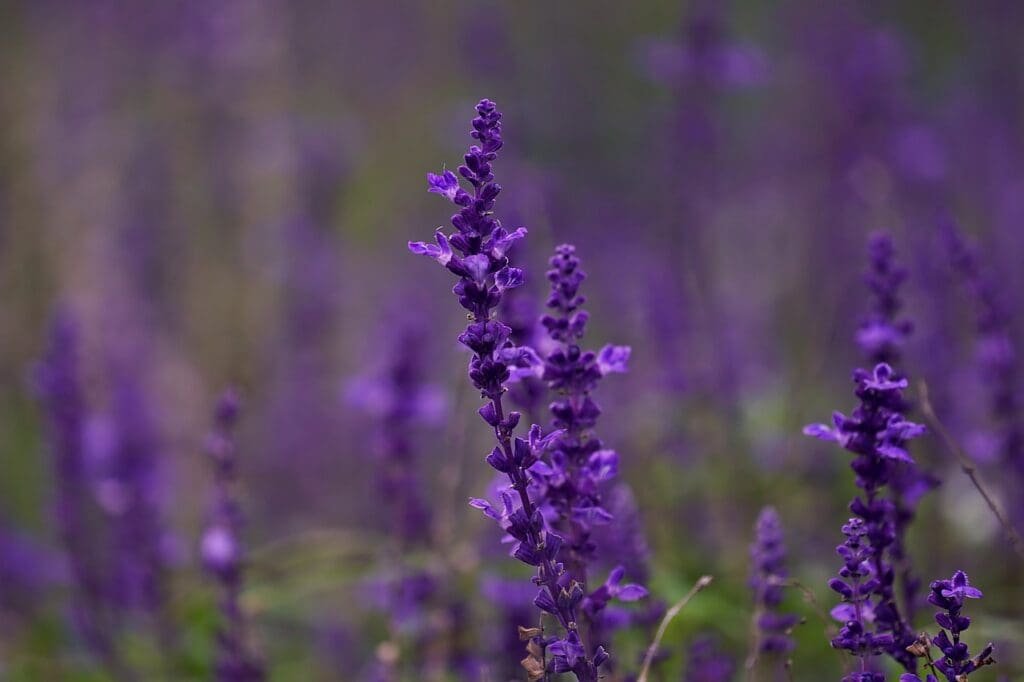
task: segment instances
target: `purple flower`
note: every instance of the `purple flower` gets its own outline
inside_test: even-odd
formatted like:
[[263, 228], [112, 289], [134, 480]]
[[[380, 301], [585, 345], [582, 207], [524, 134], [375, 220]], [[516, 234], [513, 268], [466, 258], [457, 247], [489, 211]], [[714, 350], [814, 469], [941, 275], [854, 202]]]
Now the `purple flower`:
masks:
[[552, 637], [540, 635], [531, 638], [523, 664], [532, 680], [541, 678], [548, 672], [571, 672], [582, 682], [596, 682], [598, 666], [607, 661], [607, 653], [599, 647], [591, 653], [579, 637], [577, 612], [584, 595], [583, 587], [568, 573], [561, 559], [562, 537], [549, 529], [531, 494], [529, 469], [545, 455], [553, 439], [544, 437], [535, 425], [528, 440], [514, 435], [521, 416], [516, 412], [505, 412], [503, 397], [514, 369], [528, 368], [537, 355], [512, 344], [510, 328], [492, 316], [506, 291], [523, 283], [522, 271], [510, 265], [507, 253], [511, 244], [526, 235], [525, 227], [508, 233], [494, 214], [495, 201], [502, 188], [494, 180], [492, 164], [503, 144], [501, 136], [501, 115], [493, 102], [484, 99], [477, 105], [471, 135], [478, 142], [470, 147], [457, 173], [472, 186], [472, 194], [454, 186], [448, 173], [428, 177], [429, 191], [440, 194], [460, 208], [450, 221], [455, 230], [449, 237], [439, 232], [436, 247], [422, 242], [409, 242], [409, 251], [434, 258], [459, 279], [452, 291], [469, 314], [470, 322], [458, 340], [473, 353], [469, 366], [470, 381], [486, 402], [478, 412], [494, 433], [496, 445], [485, 461], [509, 479], [509, 488], [502, 493], [503, 507], [500, 511], [485, 500], [475, 499], [470, 502], [495, 519], [514, 543], [513, 557], [537, 570], [533, 581], [541, 588], [533, 603], [556, 618], [564, 634]]
[[[864, 278], [872, 296], [872, 308], [861, 324], [856, 339], [868, 362], [874, 365], [881, 363], [891, 366], [900, 363], [902, 349], [913, 328], [911, 321], [898, 316], [902, 306], [899, 291], [907, 276], [907, 271], [896, 263], [893, 242], [887, 233], [879, 232], [872, 235], [869, 242], [870, 269]], [[892, 460], [888, 477], [891, 500], [894, 539], [890, 550], [895, 567], [901, 577], [906, 622], [910, 622], [918, 605], [920, 581], [914, 574], [904, 547], [907, 530], [915, 518], [917, 505], [924, 494], [938, 485], [937, 479], [921, 470], [898, 443], [909, 440], [923, 432], [923, 428], [894, 415], [885, 431], [885, 443], [879, 447], [879, 453]], [[893, 370], [891, 377], [886, 377], [884, 381], [905, 389], [907, 381], [898, 370]], [[894, 412], [906, 414], [911, 407], [908, 401], [894, 404]], [[884, 390], [883, 386], [875, 384], [877, 389]]]
[[893, 635], [877, 631], [877, 618], [872, 598], [878, 591], [879, 580], [872, 562], [873, 553], [865, 522], [859, 518], [852, 518], [842, 528], [846, 541], [835, 550], [843, 560], [838, 576], [829, 580], [829, 587], [840, 595], [843, 602], [832, 610], [832, 616], [843, 624], [839, 634], [830, 642], [834, 648], [843, 649], [860, 658], [862, 670], [867, 657], [878, 654], [889, 649], [893, 642]]
[[786, 554], [781, 520], [773, 507], [765, 507], [759, 514], [755, 529], [755, 539], [750, 548], [751, 566], [750, 585], [754, 594], [756, 610], [756, 623], [758, 634], [758, 654], [788, 653], [795, 645], [788, 631], [799, 622], [799, 616], [780, 612], [783, 597], [782, 581], [788, 576], [785, 567]]
[[[870, 573], [863, 573], [857, 564], [846, 566], [844, 570], [855, 573], [865, 583], [855, 588], [843, 580], [832, 580], [832, 587], [842, 595], [846, 604], [856, 605], [856, 619], [851, 608], [842, 608], [840, 619], [847, 621], [847, 626], [833, 645], [864, 657], [882, 649], [912, 672], [917, 662], [905, 649], [914, 641], [913, 631], [897, 605], [894, 589], [895, 573], [892, 563], [891, 549], [896, 540], [895, 505], [883, 495], [890, 478], [893, 462], [912, 462], [906, 451], [906, 441], [923, 433], [923, 427], [905, 420], [901, 413], [905, 403], [901, 392], [907, 381], [896, 376], [890, 366], [879, 363], [872, 373], [857, 369], [853, 377], [860, 404], [849, 418], [837, 412], [833, 417], [834, 428], [818, 424], [805, 427], [804, 433], [822, 439], [835, 441], [855, 455], [851, 463], [857, 485], [864, 493], [851, 501], [850, 509], [861, 523], [844, 526], [848, 541], [839, 548], [844, 559], [855, 551], [864, 553]], [[872, 634], [868, 627], [873, 624], [879, 634]]]
[[[605, 374], [625, 371], [631, 349], [623, 346], [606, 346], [598, 353], [580, 348], [579, 343], [585, 333], [589, 315], [582, 307], [586, 300], [579, 290], [586, 277], [573, 246], [566, 244], [556, 248], [547, 277], [552, 287], [546, 304], [551, 311], [540, 319], [550, 339], [550, 351], [545, 358], [542, 378], [557, 396], [549, 407], [556, 432], [546, 457], [531, 469], [536, 498], [547, 519], [565, 538], [564, 556], [567, 569], [574, 579], [586, 588], [589, 568], [599, 551], [593, 536], [595, 527], [612, 522], [612, 516], [604, 506], [603, 494], [606, 486], [618, 474], [618, 453], [604, 447], [594, 428], [601, 411], [591, 394]], [[633, 601], [647, 595], [645, 589], [637, 584], [619, 588], [624, 572], [622, 565], [634, 558], [609, 556], [609, 560], [619, 565], [611, 571], [608, 581], [587, 596], [583, 609], [589, 621], [596, 623], [610, 600]]]
[[872, 309], [862, 322], [856, 334], [857, 343], [872, 365], [881, 363], [894, 364], [899, 362], [902, 348], [914, 326], [908, 319], [897, 319], [902, 303], [899, 297], [899, 288], [906, 279], [907, 271], [895, 263], [895, 251], [891, 237], [886, 233], [880, 232], [872, 235], [869, 242], [870, 270], [864, 278], [872, 294]]
[[249, 648], [246, 635], [247, 625], [240, 601], [243, 585], [244, 554], [240, 539], [242, 516], [232, 489], [235, 478], [236, 456], [233, 433], [239, 410], [237, 393], [229, 389], [220, 398], [215, 409], [214, 428], [207, 438], [205, 448], [214, 468], [214, 500], [208, 523], [200, 542], [200, 557], [205, 568], [217, 582], [221, 591], [220, 604], [222, 622], [218, 632], [215, 668], [216, 679], [220, 682], [257, 682], [266, 678], [262, 663]]
[[97, 539], [88, 520], [97, 512], [90, 503], [84, 449], [84, 427], [87, 415], [79, 375], [79, 327], [68, 311], [59, 310], [54, 316], [50, 327], [48, 345], [43, 358], [35, 367], [34, 387], [43, 405], [47, 419], [48, 443], [52, 458], [56, 485], [56, 519], [58, 531], [67, 556], [74, 588], [73, 605], [76, 624], [92, 654], [115, 675], [124, 673], [124, 668], [111, 635], [111, 605], [103, 585], [93, 542]]
[[[934, 619], [941, 629], [937, 635], [931, 638], [930, 644], [938, 648], [943, 656], [933, 662], [932, 670], [941, 674], [949, 682], [964, 682], [968, 676], [980, 668], [994, 663], [992, 656], [994, 648], [991, 643], [987, 644], [978, 655], [972, 657], [968, 646], [961, 641], [961, 634], [970, 627], [971, 619], [961, 614], [965, 599], [978, 599], [982, 597], [982, 591], [970, 585], [966, 573], [958, 570], [950, 579], [938, 580], [931, 583], [928, 601], [940, 609]], [[916, 643], [919, 655], [926, 656], [931, 661], [928, 639], [923, 635]], [[900, 678], [900, 682], [922, 682], [916, 675], [905, 675]], [[938, 682], [938, 677], [929, 674], [924, 682]]]

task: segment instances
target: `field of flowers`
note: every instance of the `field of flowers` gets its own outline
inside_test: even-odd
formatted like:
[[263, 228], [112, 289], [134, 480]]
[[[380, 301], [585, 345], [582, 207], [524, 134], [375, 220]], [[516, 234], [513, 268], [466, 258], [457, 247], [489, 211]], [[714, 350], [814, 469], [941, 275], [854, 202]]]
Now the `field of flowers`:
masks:
[[1022, 2], [752, 0], [501, 2], [494, 0], [172, 0], [0, 2], [0, 442], [0, 681], [669, 682], [1007, 682], [1024, 679], [1024, 46]]

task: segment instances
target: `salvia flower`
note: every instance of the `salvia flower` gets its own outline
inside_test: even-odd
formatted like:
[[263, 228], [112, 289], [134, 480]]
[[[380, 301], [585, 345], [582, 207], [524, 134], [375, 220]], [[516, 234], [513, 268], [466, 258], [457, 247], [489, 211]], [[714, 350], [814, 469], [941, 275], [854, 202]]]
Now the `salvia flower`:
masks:
[[781, 612], [780, 607], [784, 596], [782, 583], [788, 574], [785, 567], [786, 555], [781, 521], [774, 507], [765, 507], [759, 514], [755, 529], [755, 538], [750, 550], [752, 568], [750, 583], [754, 596], [758, 654], [783, 654], [793, 650], [794, 642], [789, 633], [790, 629], [799, 622], [799, 616]]
[[75, 591], [74, 615], [77, 626], [93, 654], [116, 674], [124, 670], [109, 631], [109, 603], [90, 543], [92, 536], [88, 521], [90, 509], [84, 447], [84, 429], [87, 416], [85, 402], [79, 376], [79, 328], [73, 317], [65, 311], [58, 311], [51, 324], [47, 349], [43, 358], [35, 367], [34, 386], [46, 411], [49, 446], [52, 454], [56, 485], [56, 519], [58, 531], [65, 550]]
[[207, 438], [206, 451], [214, 466], [214, 501], [208, 524], [201, 540], [200, 551], [202, 564], [220, 586], [220, 606], [223, 622], [218, 634], [218, 648], [215, 669], [216, 679], [220, 682], [256, 682], [265, 678], [262, 662], [249, 650], [246, 638], [246, 623], [240, 601], [243, 583], [244, 554], [240, 538], [242, 515], [232, 489], [235, 478], [236, 463], [235, 444], [233, 433], [239, 410], [239, 402], [236, 394], [229, 389], [219, 400], [215, 410], [214, 429]]
[[[907, 271], [896, 262], [896, 253], [891, 236], [883, 231], [870, 236], [868, 248], [870, 265], [864, 279], [871, 294], [871, 308], [857, 331], [856, 340], [867, 360], [873, 366], [883, 362], [896, 368], [901, 362], [903, 348], [913, 328], [911, 320], [899, 316], [903, 306], [899, 291], [907, 276]], [[893, 508], [893, 526], [895, 535], [891, 551], [896, 570], [900, 573], [906, 621], [911, 621], [919, 600], [920, 581], [914, 574], [905, 549], [905, 536], [916, 515], [916, 510], [921, 498], [939, 483], [935, 478], [920, 470], [916, 463], [904, 461], [890, 464], [889, 485]], [[910, 409], [909, 401], [904, 401], [897, 409], [905, 415]], [[902, 378], [906, 376], [897, 369], [893, 373]]]
[[911, 320], [898, 318], [902, 304], [898, 290], [907, 277], [907, 271], [896, 263], [894, 245], [888, 233], [880, 232], [871, 236], [869, 243], [870, 269], [864, 278], [873, 296], [872, 309], [862, 322], [856, 334], [856, 342], [872, 364], [884, 363], [895, 364], [899, 362], [902, 349], [913, 327]]
[[609, 657], [601, 646], [591, 653], [579, 637], [577, 612], [584, 597], [584, 588], [567, 573], [561, 558], [562, 536], [550, 530], [529, 491], [530, 470], [550, 448], [557, 433], [544, 435], [536, 424], [530, 429], [528, 439], [514, 435], [521, 415], [513, 411], [506, 414], [503, 399], [513, 368], [527, 368], [539, 362], [533, 349], [515, 346], [510, 339], [511, 329], [493, 316], [505, 291], [523, 284], [523, 271], [510, 265], [507, 253], [514, 243], [526, 235], [525, 227], [507, 232], [494, 214], [495, 200], [502, 189], [494, 180], [492, 164], [502, 146], [501, 115], [493, 102], [485, 99], [477, 104], [471, 135], [478, 142], [470, 147], [457, 173], [472, 187], [472, 192], [464, 190], [452, 171], [428, 175], [429, 190], [448, 199], [460, 209], [450, 220], [455, 230], [450, 236], [438, 228], [434, 244], [409, 242], [409, 250], [432, 258], [459, 278], [452, 292], [469, 314], [469, 324], [458, 340], [473, 353], [469, 365], [469, 379], [486, 402], [478, 412], [494, 433], [496, 446], [485, 459], [491, 467], [508, 478], [510, 485], [503, 491], [501, 509], [480, 498], [470, 502], [495, 520], [514, 541], [513, 557], [537, 570], [533, 580], [540, 588], [534, 605], [555, 617], [562, 630], [560, 635], [531, 634], [523, 664], [532, 680], [540, 679], [550, 672], [574, 674], [580, 682], [595, 682], [598, 668]]
[[[914, 648], [918, 654], [927, 657], [933, 673], [940, 674], [948, 682], [965, 682], [970, 674], [987, 665], [993, 664], [992, 654], [995, 647], [989, 642], [978, 655], [972, 657], [967, 645], [961, 641], [961, 634], [970, 627], [971, 619], [961, 614], [965, 599], [979, 599], [983, 596], [981, 590], [971, 585], [966, 574], [958, 569], [950, 579], [937, 580], [931, 583], [928, 601], [940, 609], [934, 617], [941, 630], [930, 641], [941, 653], [942, 657], [933, 661], [926, 636], [922, 636]], [[900, 682], [923, 682], [915, 675], [907, 674], [900, 677]], [[939, 678], [934, 674], [928, 674], [924, 682], [938, 682]]]
[[[589, 314], [581, 308], [586, 299], [578, 291], [586, 276], [572, 245], [565, 244], [556, 248], [547, 277], [552, 287], [546, 306], [552, 311], [540, 319], [551, 340], [551, 349], [544, 361], [542, 378], [557, 397], [549, 406], [555, 431], [548, 456], [531, 470], [538, 503], [547, 518], [566, 538], [564, 553], [566, 565], [574, 580], [587, 587], [587, 568], [594, 559], [597, 547], [592, 537], [595, 526], [607, 524], [613, 517], [604, 505], [602, 492], [618, 474], [618, 453], [606, 448], [594, 430], [601, 410], [591, 395], [604, 375], [626, 371], [630, 351], [629, 347], [608, 345], [598, 352], [581, 349], [579, 343], [585, 333]], [[618, 587], [625, 570], [620, 566], [611, 571], [607, 582], [588, 596], [583, 609], [589, 620], [596, 620], [612, 598], [632, 602], [647, 595], [646, 589], [634, 584]]]
[[[851, 635], [858, 629], [866, 632], [865, 623], [873, 622], [879, 634], [891, 637], [885, 651], [911, 671], [917, 663], [905, 650], [914, 640], [913, 632], [901, 613], [894, 593], [895, 573], [891, 559], [891, 549], [896, 537], [893, 502], [884, 497], [893, 462], [913, 462], [905, 447], [909, 440], [924, 433], [924, 427], [905, 419], [901, 411], [904, 401], [902, 392], [908, 381], [897, 376], [889, 365], [880, 363], [870, 372], [858, 368], [853, 376], [860, 404], [849, 417], [838, 412], [833, 414], [833, 426], [814, 424], [805, 427], [804, 434], [835, 442], [855, 455], [851, 464], [857, 485], [864, 493], [854, 498], [850, 505], [851, 512], [862, 521], [871, 574], [857, 597], [867, 597], [864, 602], [871, 616], [869, 620], [858, 619], [850, 628]], [[857, 645], [858, 656], [878, 648]], [[852, 649], [844, 643], [840, 648]]]
[[872, 630], [875, 619], [874, 608], [871, 598], [877, 591], [878, 581], [872, 562], [872, 551], [864, 519], [852, 518], [841, 528], [847, 540], [836, 548], [836, 553], [844, 560], [837, 576], [829, 581], [829, 587], [840, 595], [843, 602], [832, 610], [832, 615], [844, 625], [831, 643], [834, 648], [846, 650], [861, 659], [863, 669], [868, 656], [876, 655], [892, 645], [893, 639], [890, 634], [877, 633]]

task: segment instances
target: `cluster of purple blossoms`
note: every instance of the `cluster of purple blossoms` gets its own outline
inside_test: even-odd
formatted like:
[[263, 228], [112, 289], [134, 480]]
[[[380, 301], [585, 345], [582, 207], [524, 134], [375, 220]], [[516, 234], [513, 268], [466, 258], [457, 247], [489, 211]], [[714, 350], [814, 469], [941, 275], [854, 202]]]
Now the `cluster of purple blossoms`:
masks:
[[[605, 447], [594, 431], [601, 410], [591, 395], [604, 375], [625, 372], [630, 352], [629, 347], [606, 345], [598, 352], [582, 350], [579, 344], [585, 332], [589, 314], [580, 307], [586, 302], [579, 289], [586, 276], [571, 244], [557, 246], [547, 276], [552, 288], [546, 305], [552, 312], [543, 316], [541, 322], [551, 340], [551, 349], [544, 361], [542, 378], [557, 397], [549, 406], [554, 428], [548, 459], [538, 462], [531, 470], [533, 484], [531, 488], [549, 525], [557, 529], [565, 539], [563, 559], [572, 578], [586, 589], [588, 567], [595, 558], [597, 546], [592, 537], [595, 527], [609, 523], [613, 517], [603, 504], [603, 490], [618, 474], [618, 453]], [[646, 589], [636, 584], [620, 585], [625, 570], [620, 566], [612, 570], [607, 582], [588, 595], [583, 604], [584, 613], [591, 622], [597, 621], [610, 600], [634, 601], [647, 595]]]
[[785, 568], [786, 554], [781, 521], [774, 507], [765, 507], [759, 514], [755, 529], [755, 538], [750, 550], [752, 569], [750, 583], [756, 605], [757, 654], [786, 654], [796, 646], [789, 632], [799, 621], [799, 616], [780, 612], [784, 594], [783, 582], [788, 575]]
[[548, 528], [542, 513], [530, 495], [530, 470], [551, 446], [556, 433], [544, 435], [539, 426], [532, 426], [526, 439], [514, 435], [521, 414], [511, 411], [506, 414], [502, 399], [513, 370], [534, 367], [539, 359], [533, 350], [512, 345], [510, 328], [492, 316], [505, 291], [523, 284], [523, 270], [510, 266], [507, 253], [513, 243], [527, 234], [523, 227], [508, 233], [493, 214], [495, 200], [502, 188], [495, 182], [491, 165], [502, 146], [500, 115], [492, 101], [482, 100], [477, 106], [471, 134], [478, 143], [471, 146], [458, 173], [472, 185], [472, 195], [461, 187], [455, 173], [428, 174], [429, 189], [460, 207], [450, 221], [456, 230], [449, 238], [440, 228], [435, 234], [436, 244], [409, 243], [411, 252], [431, 256], [460, 279], [452, 290], [469, 313], [470, 322], [458, 340], [473, 353], [469, 366], [470, 381], [486, 401], [478, 414], [493, 430], [497, 444], [485, 461], [509, 480], [510, 487], [502, 493], [501, 509], [480, 498], [470, 502], [496, 521], [515, 542], [514, 557], [537, 570], [533, 581], [541, 588], [534, 601], [539, 608], [555, 617], [565, 634], [549, 637], [542, 632], [529, 632], [528, 657], [522, 662], [532, 680], [540, 679], [550, 673], [572, 673], [582, 682], [596, 682], [598, 669], [609, 657], [601, 646], [591, 654], [581, 639], [577, 614], [585, 595], [582, 586], [571, 576], [560, 559], [563, 538]]
[[828, 585], [842, 597], [842, 603], [833, 609], [832, 616], [844, 623], [839, 633], [831, 642], [834, 648], [846, 650], [860, 659], [860, 670], [845, 676], [843, 682], [867, 682], [884, 681], [884, 677], [867, 670], [867, 659], [893, 647], [893, 638], [891, 634], [871, 631], [871, 624], [874, 619], [874, 605], [870, 599], [877, 591], [879, 581], [872, 560], [873, 554], [864, 520], [860, 518], [852, 518], [841, 528], [847, 539], [836, 550], [844, 562], [839, 571], [839, 577], [830, 580]]
[[870, 267], [865, 279], [873, 298], [872, 309], [862, 322], [856, 334], [856, 342], [872, 364], [885, 363], [893, 365], [898, 363], [907, 338], [913, 329], [912, 321], [898, 318], [902, 305], [898, 292], [907, 277], [907, 271], [896, 263], [894, 246], [890, 235], [880, 231], [871, 236], [868, 247]]
[[[927, 639], [922, 637], [915, 649], [918, 654], [926, 657], [933, 673], [941, 674], [947, 682], [964, 682], [968, 676], [982, 667], [992, 664], [993, 645], [989, 642], [978, 655], [972, 657], [966, 644], [960, 641], [961, 633], [969, 628], [972, 619], [961, 614], [965, 598], [977, 599], [982, 597], [982, 592], [970, 584], [964, 571], [956, 571], [952, 578], [934, 581], [927, 601], [940, 609], [934, 619], [941, 629], [938, 635], [931, 638], [931, 644], [940, 650], [942, 658], [932, 661]], [[911, 674], [901, 675], [900, 682], [922, 682], [918, 676]], [[923, 682], [939, 682], [936, 674], [928, 674]]]
[[[915, 639], [912, 629], [901, 613], [895, 597], [895, 571], [892, 564], [891, 549], [896, 539], [894, 503], [884, 497], [884, 490], [889, 481], [893, 463], [913, 463], [905, 447], [908, 441], [924, 433], [924, 427], [905, 419], [902, 412], [904, 404], [903, 392], [908, 381], [897, 376], [889, 365], [882, 363], [869, 372], [858, 368], [853, 376], [860, 404], [849, 417], [835, 411], [832, 426], [813, 424], [805, 427], [804, 434], [835, 442], [855, 455], [850, 465], [856, 475], [855, 483], [864, 493], [854, 498], [850, 505], [851, 512], [862, 521], [864, 538], [857, 544], [866, 548], [870, 577], [858, 589], [857, 596], [866, 607], [857, 609], [841, 608], [834, 615], [845, 624], [844, 631], [868, 633], [874, 628], [877, 635], [889, 636], [885, 651], [912, 672], [916, 667], [915, 658], [905, 650]], [[833, 582], [833, 587], [847, 599], [843, 581]], [[858, 656], [879, 646], [866, 647], [856, 644]], [[840, 639], [838, 646], [849, 650], [853, 640]]]
[[247, 648], [246, 623], [240, 601], [243, 583], [244, 554], [240, 539], [242, 516], [232, 489], [235, 478], [236, 458], [233, 430], [238, 417], [239, 403], [236, 393], [229, 390], [221, 396], [215, 410], [214, 428], [206, 441], [206, 451], [214, 466], [214, 500], [208, 524], [201, 540], [200, 549], [201, 559], [205, 568], [218, 582], [221, 590], [220, 607], [223, 622], [218, 633], [218, 649], [215, 667], [216, 679], [220, 682], [257, 682], [265, 678], [262, 662]]
[[[896, 263], [894, 246], [890, 234], [879, 232], [871, 236], [868, 246], [870, 266], [865, 279], [872, 296], [873, 306], [859, 328], [855, 339], [872, 367], [884, 362], [894, 368], [894, 376], [905, 379], [905, 374], [898, 369], [902, 359], [902, 350], [914, 326], [909, 319], [899, 317], [902, 304], [899, 291], [907, 276], [907, 270]], [[924, 495], [938, 485], [937, 479], [921, 470], [914, 462], [900, 461], [889, 463], [888, 484], [893, 505], [893, 525], [895, 536], [890, 550], [902, 589], [905, 620], [911, 622], [920, 598], [921, 581], [914, 574], [905, 550], [906, 533], [916, 515], [917, 506]], [[898, 409], [905, 415], [911, 408], [909, 401], [904, 400]]]

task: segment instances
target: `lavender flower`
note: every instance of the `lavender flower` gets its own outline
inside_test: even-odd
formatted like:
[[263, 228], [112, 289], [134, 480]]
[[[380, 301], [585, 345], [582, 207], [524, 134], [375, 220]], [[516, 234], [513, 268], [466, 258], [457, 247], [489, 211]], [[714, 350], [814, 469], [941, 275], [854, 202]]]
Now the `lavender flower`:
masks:
[[[837, 618], [845, 621], [853, 639], [840, 640], [839, 648], [846, 648], [862, 656], [867, 652], [877, 650], [877, 646], [864, 646], [857, 633], [867, 634], [866, 624], [874, 622], [879, 634], [891, 637], [885, 651], [912, 672], [916, 666], [914, 658], [904, 650], [914, 641], [912, 629], [901, 614], [894, 595], [895, 572], [891, 563], [891, 548], [896, 538], [893, 503], [883, 496], [893, 462], [913, 462], [906, 450], [907, 441], [924, 433], [924, 427], [906, 420], [901, 413], [907, 381], [896, 376], [889, 364], [877, 364], [872, 374], [860, 369], [854, 372], [855, 392], [861, 403], [849, 418], [838, 412], [833, 414], [834, 427], [816, 423], [805, 427], [804, 434], [838, 443], [855, 455], [851, 465], [856, 475], [855, 482], [865, 495], [855, 497], [850, 506], [851, 512], [862, 521], [869, 559], [870, 578], [855, 596], [864, 598], [869, 610], [859, 608], [859, 616], [854, 619], [849, 609], [839, 609]], [[843, 580], [831, 585], [847, 599]]]
[[218, 634], [218, 649], [215, 667], [216, 679], [220, 682], [256, 682], [265, 678], [262, 662], [249, 650], [246, 639], [246, 623], [240, 602], [243, 580], [244, 554], [240, 539], [242, 516], [232, 489], [235, 478], [236, 458], [233, 431], [238, 416], [239, 406], [237, 395], [229, 390], [222, 395], [216, 407], [214, 429], [207, 439], [206, 450], [214, 465], [214, 499], [212, 512], [201, 541], [200, 550], [203, 565], [219, 584], [221, 594], [220, 605], [223, 623]]
[[[933, 673], [938, 672], [949, 682], [964, 682], [968, 676], [982, 667], [993, 664], [992, 654], [995, 647], [989, 642], [977, 656], [971, 656], [967, 645], [960, 641], [961, 633], [969, 628], [972, 619], [961, 614], [965, 599], [978, 599], [983, 596], [981, 590], [971, 586], [965, 572], [957, 570], [949, 580], [938, 580], [931, 583], [928, 601], [940, 609], [934, 619], [940, 627], [939, 634], [931, 639], [931, 643], [941, 651], [943, 657], [933, 662], [927, 640], [923, 635], [914, 648], [918, 654], [926, 657]], [[916, 675], [907, 674], [900, 677], [900, 682], [922, 682]], [[938, 676], [929, 673], [924, 682], [938, 682]]]
[[871, 598], [877, 591], [879, 581], [876, 576], [876, 570], [872, 564], [873, 552], [865, 522], [859, 518], [852, 518], [841, 528], [847, 540], [835, 549], [844, 562], [839, 571], [839, 577], [829, 580], [829, 587], [842, 596], [842, 603], [833, 609], [832, 616], [845, 624], [831, 643], [834, 648], [846, 650], [860, 659], [861, 671], [845, 678], [843, 682], [856, 682], [862, 678], [857, 676], [866, 674], [867, 657], [886, 651], [894, 644], [892, 634], [871, 631], [875, 618]]
[[869, 242], [870, 269], [865, 278], [873, 297], [872, 309], [862, 322], [856, 334], [856, 341], [872, 365], [881, 363], [894, 364], [900, 362], [902, 349], [914, 326], [908, 319], [898, 319], [902, 303], [899, 297], [899, 288], [906, 279], [907, 271], [895, 263], [895, 252], [891, 237], [886, 233], [880, 232], [872, 235]]
[[[594, 430], [601, 410], [591, 396], [603, 375], [625, 371], [630, 352], [628, 347], [607, 345], [599, 352], [581, 350], [579, 343], [585, 333], [588, 313], [580, 308], [586, 300], [578, 291], [586, 276], [575, 253], [575, 246], [565, 244], [557, 247], [547, 274], [552, 289], [546, 305], [554, 312], [540, 318], [553, 344], [544, 362], [542, 378], [559, 397], [549, 406], [556, 432], [552, 440], [549, 460], [538, 462], [532, 469], [538, 503], [548, 521], [566, 537], [564, 553], [567, 568], [573, 579], [586, 589], [588, 565], [594, 560], [597, 545], [592, 538], [594, 527], [611, 522], [612, 516], [603, 505], [602, 489], [618, 475], [618, 454], [604, 447]], [[611, 598], [632, 602], [647, 595], [646, 589], [636, 584], [620, 585], [625, 570], [620, 566], [612, 570], [607, 582], [585, 598], [583, 609], [589, 620], [596, 622]]]
[[795, 645], [788, 631], [799, 621], [799, 616], [780, 612], [783, 595], [782, 581], [788, 576], [785, 567], [786, 554], [781, 521], [774, 507], [764, 507], [758, 517], [755, 530], [755, 540], [751, 547], [752, 574], [750, 580], [756, 607], [757, 650], [755, 654], [783, 654], [792, 650]]
[[[879, 232], [872, 235], [869, 241], [870, 268], [865, 278], [872, 296], [872, 309], [862, 322], [855, 338], [872, 367], [880, 363], [895, 365], [901, 361], [902, 349], [913, 328], [912, 321], [898, 316], [902, 306], [899, 290], [907, 276], [907, 270], [896, 263], [893, 242], [887, 233]], [[922, 496], [938, 485], [937, 479], [921, 471], [915, 463], [904, 461], [890, 464], [889, 483], [893, 505], [893, 518], [894, 538], [891, 549], [894, 565], [900, 575], [906, 621], [911, 622], [919, 600], [920, 581], [914, 574], [905, 550], [905, 535], [916, 514], [916, 508]], [[910, 403], [904, 400], [898, 410], [905, 415], [910, 409]], [[897, 371], [896, 376], [903, 379], [903, 374]]]
[[111, 635], [109, 605], [90, 542], [94, 538], [88, 520], [94, 510], [89, 503], [88, 484], [85, 468], [83, 439], [86, 408], [79, 380], [79, 333], [77, 324], [67, 311], [58, 311], [52, 321], [46, 354], [35, 368], [35, 388], [43, 403], [48, 417], [49, 443], [53, 458], [57, 492], [56, 514], [58, 531], [65, 549], [75, 590], [74, 616], [78, 628], [91, 651], [118, 679], [129, 675], [122, 663]]
[[473, 353], [469, 366], [469, 380], [487, 402], [478, 413], [493, 430], [497, 445], [485, 459], [491, 467], [508, 477], [511, 486], [502, 493], [502, 506], [496, 509], [488, 500], [476, 499], [470, 502], [499, 523], [515, 542], [514, 557], [537, 570], [534, 581], [541, 589], [534, 601], [540, 609], [555, 616], [565, 635], [557, 636], [532, 635], [524, 665], [532, 681], [551, 673], [571, 672], [582, 682], [595, 682], [598, 668], [609, 657], [601, 646], [591, 655], [579, 636], [577, 609], [584, 596], [583, 587], [569, 575], [559, 557], [563, 537], [549, 530], [529, 491], [530, 470], [551, 446], [554, 434], [543, 435], [539, 426], [531, 427], [528, 438], [513, 436], [521, 415], [513, 411], [506, 415], [502, 399], [513, 368], [525, 368], [536, 363], [536, 355], [531, 349], [514, 346], [509, 339], [511, 329], [491, 315], [501, 301], [503, 292], [523, 284], [523, 271], [510, 265], [507, 252], [515, 242], [526, 235], [525, 227], [507, 232], [492, 212], [501, 187], [494, 180], [491, 165], [502, 146], [500, 115], [492, 101], [482, 100], [477, 106], [471, 136], [480, 143], [472, 145], [458, 171], [472, 186], [473, 194], [463, 190], [455, 173], [428, 174], [429, 191], [443, 196], [461, 209], [450, 219], [456, 230], [449, 238], [440, 228], [435, 235], [436, 245], [410, 241], [409, 250], [433, 258], [459, 278], [453, 290], [460, 303], [469, 313], [470, 323], [458, 340]]

